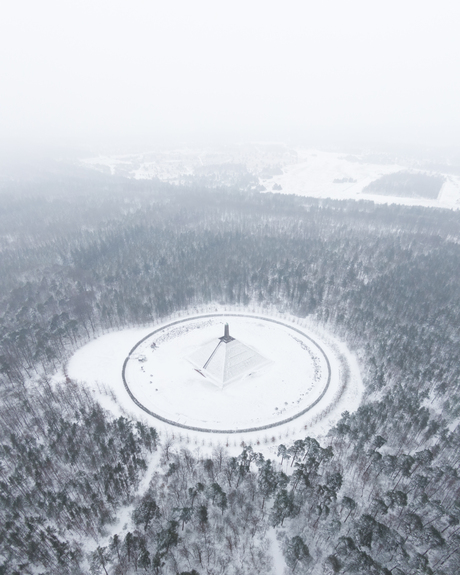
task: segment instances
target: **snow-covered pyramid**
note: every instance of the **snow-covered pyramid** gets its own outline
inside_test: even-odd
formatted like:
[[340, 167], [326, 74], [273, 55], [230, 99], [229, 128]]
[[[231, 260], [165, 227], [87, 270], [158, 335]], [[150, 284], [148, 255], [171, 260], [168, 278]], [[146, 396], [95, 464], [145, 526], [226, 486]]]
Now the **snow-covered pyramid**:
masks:
[[260, 368], [271, 363], [270, 361], [265, 358], [253, 349], [230, 336], [228, 323], [225, 326], [224, 336], [205, 344], [192, 354], [188, 359], [196, 368], [201, 374], [220, 386], [222, 386], [232, 381], [239, 379]]

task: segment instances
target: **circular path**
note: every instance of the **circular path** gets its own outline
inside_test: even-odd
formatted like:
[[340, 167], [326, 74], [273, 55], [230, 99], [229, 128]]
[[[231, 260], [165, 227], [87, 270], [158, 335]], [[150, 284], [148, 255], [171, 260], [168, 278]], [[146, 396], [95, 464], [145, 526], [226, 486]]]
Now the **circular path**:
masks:
[[[301, 327], [268, 317], [237, 313], [213, 313], [179, 319], [153, 331], [136, 343], [123, 363], [122, 376], [125, 389], [135, 404], [148, 414], [173, 426], [200, 432], [231, 434], [264, 430], [283, 425], [302, 416], [319, 404], [326, 407], [331, 398], [330, 387], [337, 388], [340, 378], [339, 369], [331, 369], [331, 360], [335, 366], [334, 352], [324, 343]], [[218, 339], [223, 333], [223, 326], [228, 321], [231, 335], [269, 360], [269, 364], [254, 372], [220, 387], [198, 372], [188, 358], [200, 347]]]

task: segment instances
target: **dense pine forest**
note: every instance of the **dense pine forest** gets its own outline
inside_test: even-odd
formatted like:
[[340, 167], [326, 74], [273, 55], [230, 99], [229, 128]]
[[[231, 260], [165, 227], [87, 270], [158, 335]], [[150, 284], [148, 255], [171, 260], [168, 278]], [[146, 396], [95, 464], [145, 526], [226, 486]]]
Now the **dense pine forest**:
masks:
[[[454, 575], [460, 572], [460, 216], [453, 211], [347, 201], [318, 200], [230, 187], [209, 190], [200, 180], [184, 186], [129, 180], [75, 168], [0, 183], [0, 574], [118, 574], [147, 573], [171, 575], [266, 574], [272, 571], [275, 541], [283, 555], [287, 574]], [[272, 460], [258, 452], [257, 445], [242, 446], [238, 457], [216, 448], [212, 454], [189, 450], [157, 434], [153, 418], [149, 426], [104, 412], [84, 385], [52, 378], [77, 348], [105, 331], [151, 322], [179, 310], [212, 302], [273, 307], [303, 317], [307, 315], [343, 340], [359, 359], [366, 392], [358, 412], [345, 414], [325, 438], [304, 437], [288, 445], [279, 445]], [[128, 532], [113, 532], [116, 517], [129, 509]]]

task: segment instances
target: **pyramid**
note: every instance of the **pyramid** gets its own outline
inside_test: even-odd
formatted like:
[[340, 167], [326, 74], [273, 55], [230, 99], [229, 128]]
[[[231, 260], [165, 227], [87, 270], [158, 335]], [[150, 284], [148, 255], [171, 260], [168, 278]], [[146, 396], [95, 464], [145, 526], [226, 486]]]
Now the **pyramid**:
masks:
[[221, 387], [226, 384], [241, 378], [271, 362], [250, 347], [230, 336], [228, 323], [225, 326], [224, 336], [205, 344], [192, 354], [188, 359], [195, 367], [197, 371]]

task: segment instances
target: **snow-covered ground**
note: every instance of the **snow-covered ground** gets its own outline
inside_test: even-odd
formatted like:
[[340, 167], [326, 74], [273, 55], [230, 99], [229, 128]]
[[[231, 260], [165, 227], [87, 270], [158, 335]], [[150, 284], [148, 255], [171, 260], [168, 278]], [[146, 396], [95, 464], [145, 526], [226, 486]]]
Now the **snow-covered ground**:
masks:
[[[174, 332], [175, 327], [164, 331], [156, 342], [157, 348], [152, 350], [151, 346], [155, 338], [149, 338], [135, 350], [127, 365], [126, 373], [130, 388], [135, 397], [152, 411], [180, 422], [200, 424], [194, 426], [218, 429], [241, 429], [284, 420], [311, 404], [323, 391], [326, 379], [326, 361], [314, 344], [287, 327], [258, 320], [232, 316], [235, 310], [219, 310], [216, 318], [210, 318], [206, 327]], [[88, 384], [102, 404], [117, 415], [124, 414], [145, 421], [154, 426], [163, 434], [194, 447], [218, 445], [240, 446], [242, 442], [267, 446], [278, 444], [281, 440], [309, 435], [322, 436], [337, 421], [344, 410], [354, 411], [360, 404], [363, 388], [356, 359], [340, 341], [308, 321], [284, 316], [270, 318], [303, 331], [319, 343], [327, 356], [331, 367], [331, 384], [320, 402], [300, 417], [280, 426], [265, 430], [227, 434], [201, 432], [174, 427], [147, 414], [131, 400], [125, 388], [122, 377], [123, 362], [137, 343], [161, 325], [111, 332], [94, 340], [77, 351], [68, 363], [67, 372], [71, 378]], [[260, 371], [220, 388], [197, 373], [187, 359], [192, 351], [202, 343], [220, 335], [224, 321], [229, 321], [232, 334], [273, 360], [273, 364], [263, 367]], [[314, 385], [315, 360], [321, 372]], [[200, 324], [195, 315], [188, 323], [189, 327]]]
[[[212, 172], [222, 166], [236, 164], [243, 166], [259, 180], [259, 184], [265, 187], [266, 191], [320, 198], [367, 200], [385, 204], [415, 205], [453, 209], [460, 209], [460, 177], [449, 173], [438, 173], [446, 180], [437, 199], [412, 198], [396, 197], [364, 193], [363, 189], [371, 182], [386, 174], [409, 170], [413, 172], [433, 173], [423, 169], [423, 163], [407, 158], [400, 158], [397, 163], [378, 161], [364, 154], [352, 156], [346, 153], [324, 151], [316, 149], [290, 148], [284, 144], [254, 143], [213, 150], [204, 148], [187, 147], [160, 150], [139, 154], [90, 157], [82, 161], [86, 166], [131, 178], [140, 179], [158, 178], [168, 183], [181, 183], [182, 179], [202, 175], [203, 165]], [[341, 183], [333, 180], [353, 180]], [[219, 180], [224, 186], [226, 180]], [[205, 180], [199, 180], [205, 186]]]
[[[125, 378], [132, 393], [141, 404], [153, 412], [183, 425], [216, 430], [234, 430], [265, 426], [285, 420], [304, 410], [321, 396], [329, 381], [329, 372], [326, 357], [311, 340], [286, 326], [255, 318], [228, 315], [192, 320], [185, 319], [183, 323], [164, 328], [142, 342], [132, 355], [126, 365]], [[220, 387], [196, 370], [188, 358], [201, 348], [215, 348], [226, 320], [230, 323], [232, 335], [239, 341], [262, 354], [271, 362], [237, 380]], [[322, 400], [322, 405], [332, 397], [333, 388], [339, 387], [339, 371], [332, 357], [333, 369], [330, 394]], [[329, 357], [334, 354], [326, 348], [325, 352]]]
[[[460, 178], [456, 176], [445, 174], [445, 182], [437, 199], [433, 200], [421, 198], [410, 198], [387, 196], [366, 193], [362, 191], [368, 184], [384, 175], [407, 170], [407, 166], [395, 164], [375, 164], [362, 161], [344, 154], [311, 150], [298, 150], [298, 163], [283, 167], [284, 173], [261, 181], [268, 191], [273, 191], [273, 187], [281, 186], [282, 190], [276, 190], [282, 193], [321, 198], [368, 200], [384, 204], [417, 205], [429, 207], [460, 208]], [[334, 180], [355, 180], [354, 182], [334, 183]], [[423, 170], [418, 170], [411, 168], [412, 172], [427, 173]]]

